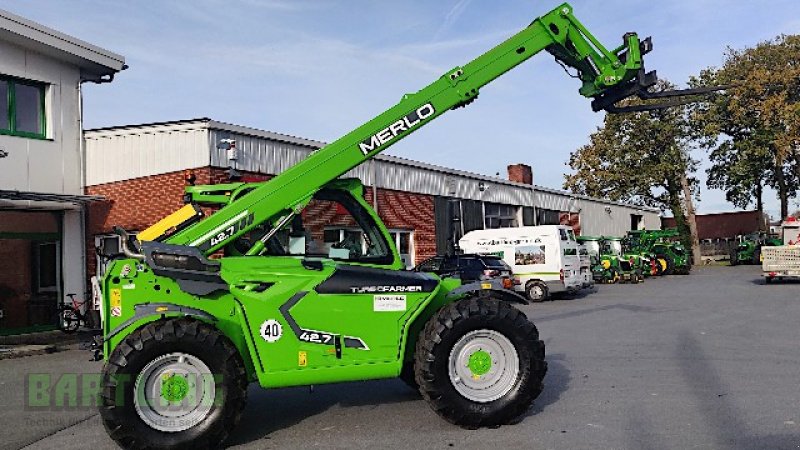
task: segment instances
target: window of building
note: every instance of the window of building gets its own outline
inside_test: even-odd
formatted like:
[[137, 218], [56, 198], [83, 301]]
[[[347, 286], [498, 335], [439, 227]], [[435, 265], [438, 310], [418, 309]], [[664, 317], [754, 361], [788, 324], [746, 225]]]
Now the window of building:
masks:
[[635, 214], [631, 214], [631, 225], [630, 229], [633, 230], [639, 230], [644, 229], [643, 222], [643, 216], [641, 215]]
[[485, 222], [485, 226], [487, 229], [494, 228], [518, 227], [517, 211], [517, 207], [511, 205], [507, 205], [490, 203], [485, 203], [484, 210]]
[[401, 230], [390, 230], [390, 236], [396, 247], [404, 264], [408, 268], [413, 267], [414, 263], [414, 259], [413, 236], [411, 231]]
[[58, 290], [59, 270], [59, 259], [60, 261], [58, 242], [35, 242], [34, 264], [36, 283], [36, 293], [51, 292], [55, 292]]
[[5, 77], [0, 77], [0, 134], [37, 138], [46, 138], [45, 101], [45, 84]]
[[557, 225], [561, 224], [560, 217], [561, 214], [560, 211], [553, 210], [541, 208], [537, 208], [536, 211], [537, 218], [536, 223], [538, 225]]

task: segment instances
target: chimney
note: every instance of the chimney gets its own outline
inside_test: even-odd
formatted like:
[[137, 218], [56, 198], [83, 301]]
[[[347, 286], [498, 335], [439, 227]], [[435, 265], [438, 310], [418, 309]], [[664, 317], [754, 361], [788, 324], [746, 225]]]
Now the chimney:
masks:
[[507, 169], [508, 171], [508, 179], [511, 181], [531, 185], [533, 184], [532, 170], [530, 166], [525, 164], [520, 163], [516, 164], [508, 165]]

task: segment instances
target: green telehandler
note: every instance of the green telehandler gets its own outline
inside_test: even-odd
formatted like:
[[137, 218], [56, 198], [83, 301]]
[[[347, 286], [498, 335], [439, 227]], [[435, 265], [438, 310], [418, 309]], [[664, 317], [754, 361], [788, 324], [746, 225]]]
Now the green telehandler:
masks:
[[[573, 68], [582, 83], [579, 93], [592, 99], [592, 109], [619, 112], [664, 108], [675, 103], [639, 107], [615, 106], [618, 101], [633, 96], [652, 98], [648, 89], [658, 81], [655, 72], [645, 72], [642, 57], [653, 48], [650, 40], [627, 32], [620, 46], [609, 51], [576, 19], [569, 4], [562, 4], [497, 46], [464, 65], [451, 70], [421, 90], [404, 95], [397, 104], [265, 183], [189, 187], [185, 206], [134, 237], [118, 227], [124, 256], [111, 262], [102, 280], [102, 355], [104, 359], [99, 412], [109, 435], [124, 448], [199, 448], [219, 446], [239, 422], [250, 382], [269, 388], [400, 377], [415, 387], [440, 416], [452, 423], [471, 428], [507, 424], [526, 411], [542, 390], [546, 370], [545, 349], [536, 327], [511, 303], [525, 300], [489, 282], [461, 285], [460, 280], [405, 270], [388, 231], [366, 200], [361, 182], [340, 177], [448, 111], [473, 103], [481, 87], [545, 49], [563, 66]], [[325, 224], [346, 224], [351, 233], [328, 233]], [[203, 205], [215, 206], [216, 212], [204, 218]], [[673, 91], [676, 98], [698, 91]]]

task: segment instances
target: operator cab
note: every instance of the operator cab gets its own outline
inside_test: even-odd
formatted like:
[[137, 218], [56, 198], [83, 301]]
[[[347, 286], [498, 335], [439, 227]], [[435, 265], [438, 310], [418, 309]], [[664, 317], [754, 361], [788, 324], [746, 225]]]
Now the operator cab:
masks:
[[260, 256], [291, 256], [376, 265], [391, 265], [395, 263], [395, 253], [384, 230], [379, 225], [371, 211], [348, 190], [333, 188], [323, 188], [316, 193], [302, 211], [283, 223], [276, 226], [265, 223], [244, 235], [225, 248], [225, 256], [235, 256], [246, 255], [255, 243], [271, 233]]

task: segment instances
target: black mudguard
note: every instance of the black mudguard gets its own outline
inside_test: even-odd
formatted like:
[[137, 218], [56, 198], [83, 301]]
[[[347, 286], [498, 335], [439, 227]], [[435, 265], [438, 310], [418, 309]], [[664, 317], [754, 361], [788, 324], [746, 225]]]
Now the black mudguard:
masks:
[[507, 289], [502, 286], [502, 280], [495, 279], [493, 280], [486, 280], [469, 283], [461, 286], [448, 293], [447, 298], [452, 299], [463, 296], [470, 295], [474, 295], [478, 296], [490, 294], [502, 300], [512, 302], [523, 304], [528, 304], [528, 299], [512, 290]]

